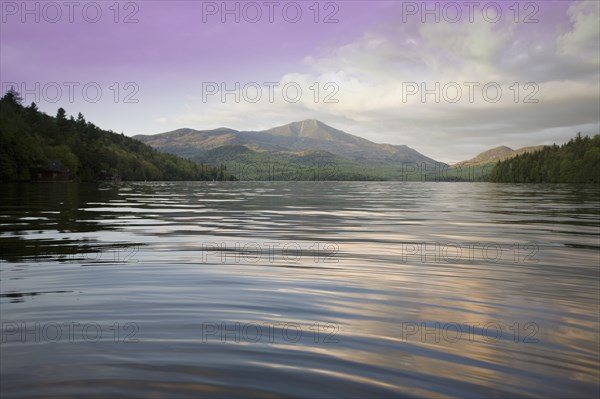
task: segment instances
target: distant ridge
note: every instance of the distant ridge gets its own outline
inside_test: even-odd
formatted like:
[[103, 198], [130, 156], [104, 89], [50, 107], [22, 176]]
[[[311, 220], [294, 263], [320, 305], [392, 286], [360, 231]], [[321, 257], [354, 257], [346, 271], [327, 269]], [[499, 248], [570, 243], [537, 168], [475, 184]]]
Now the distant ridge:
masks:
[[474, 165], [481, 164], [493, 163], [504, 160], [512, 158], [525, 153], [529, 153], [541, 150], [545, 147], [544, 145], [536, 146], [524, 147], [517, 150], [514, 150], [509, 147], [503, 145], [485, 151], [479, 154], [475, 157], [466, 161], [461, 162], [458, 164], [470, 164]]
[[282, 152], [295, 153], [306, 151], [322, 151], [357, 162], [373, 164], [438, 163], [434, 160], [405, 145], [380, 144], [342, 131], [315, 119], [307, 119], [261, 131], [241, 131], [225, 128], [202, 131], [186, 128], [155, 135], [140, 135], [133, 137], [161, 151], [195, 159], [202, 160], [202, 154], [223, 146], [240, 145], [260, 153], [278, 153]]

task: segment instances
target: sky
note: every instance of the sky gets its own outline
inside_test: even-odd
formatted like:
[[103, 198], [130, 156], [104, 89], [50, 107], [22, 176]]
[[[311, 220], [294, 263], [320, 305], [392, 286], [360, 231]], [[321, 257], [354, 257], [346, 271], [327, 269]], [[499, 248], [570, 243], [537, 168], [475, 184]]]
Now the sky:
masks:
[[468, 159], [487, 149], [501, 145], [517, 148], [533, 145], [563, 143], [579, 132], [590, 135], [600, 133], [600, 1], [235, 1], [123, 1], [70, 2], [62, 1], [0, 1], [0, 78], [2, 94], [15, 85], [27, 104], [35, 101], [41, 110], [53, 116], [60, 106], [75, 117], [80, 111], [86, 119], [103, 128], [128, 135], [160, 133], [186, 127], [200, 130], [225, 127], [241, 130], [262, 130], [300, 120], [317, 119], [336, 128], [379, 143], [405, 144], [438, 161], [454, 162]]

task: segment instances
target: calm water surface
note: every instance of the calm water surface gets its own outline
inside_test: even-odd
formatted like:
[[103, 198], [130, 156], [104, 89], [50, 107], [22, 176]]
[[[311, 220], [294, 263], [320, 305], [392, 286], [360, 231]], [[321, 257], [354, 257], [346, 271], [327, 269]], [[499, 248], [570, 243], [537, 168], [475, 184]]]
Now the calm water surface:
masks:
[[596, 397], [599, 393], [599, 188], [593, 186], [424, 183], [235, 182], [227, 183], [124, 183], [116, 185], [2, 185], [0, 220], [1, 393], [3, 398], [22, 397], [345, 397]]

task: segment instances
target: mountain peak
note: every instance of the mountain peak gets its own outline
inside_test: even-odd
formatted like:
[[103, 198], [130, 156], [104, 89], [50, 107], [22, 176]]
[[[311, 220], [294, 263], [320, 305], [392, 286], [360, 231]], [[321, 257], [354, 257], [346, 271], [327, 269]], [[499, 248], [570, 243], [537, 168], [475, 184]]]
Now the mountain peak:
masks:
[[462, 162], [464, 163], [475, 164], [483, 164], [491, 162], [496, 162], [500, 160], [506, 159], [512, 156], [515, 151], [508, 146], [502, 145], [482, 152], [475, 157], [467, 161]]
[[306, 119], [301, 121], [300, 122], [300, 123], [310, 125], [325, 125], [325, 124], [316, 119]]
[[316, 139], [326, 139], [331, 136], [332, 133], [337, 131], [337, 130], [316, 119], [305, 119], [305, 120], [294, 122], [267, 130], [268, 133], [274, 136], [279, 136]]
[[495, 147], [487, 151], [514, 151], [513, 149], [509, 147], [504, 145], [500, 145], [500, 146]]
[[319, 129], [317, 128], [334, 129], [322, 122], [316, 119], [305, 119], [300, 121], [290, 123], [290, 124], [283, 126], [291, 126], [300, 130], [300, 131], [308, 129]]

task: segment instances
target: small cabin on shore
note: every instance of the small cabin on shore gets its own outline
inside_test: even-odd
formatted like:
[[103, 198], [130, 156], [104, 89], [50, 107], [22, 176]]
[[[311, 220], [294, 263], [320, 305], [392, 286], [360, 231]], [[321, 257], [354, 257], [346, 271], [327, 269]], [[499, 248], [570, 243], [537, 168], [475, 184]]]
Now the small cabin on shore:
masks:
[[33, 181], [40, 182], [66, 182], [71, 181], [71, 174], [69, 168], [66, 168], [60, 160], [56, 159], [50, 161], [49, 165], [37, 167], [31, 174]]

